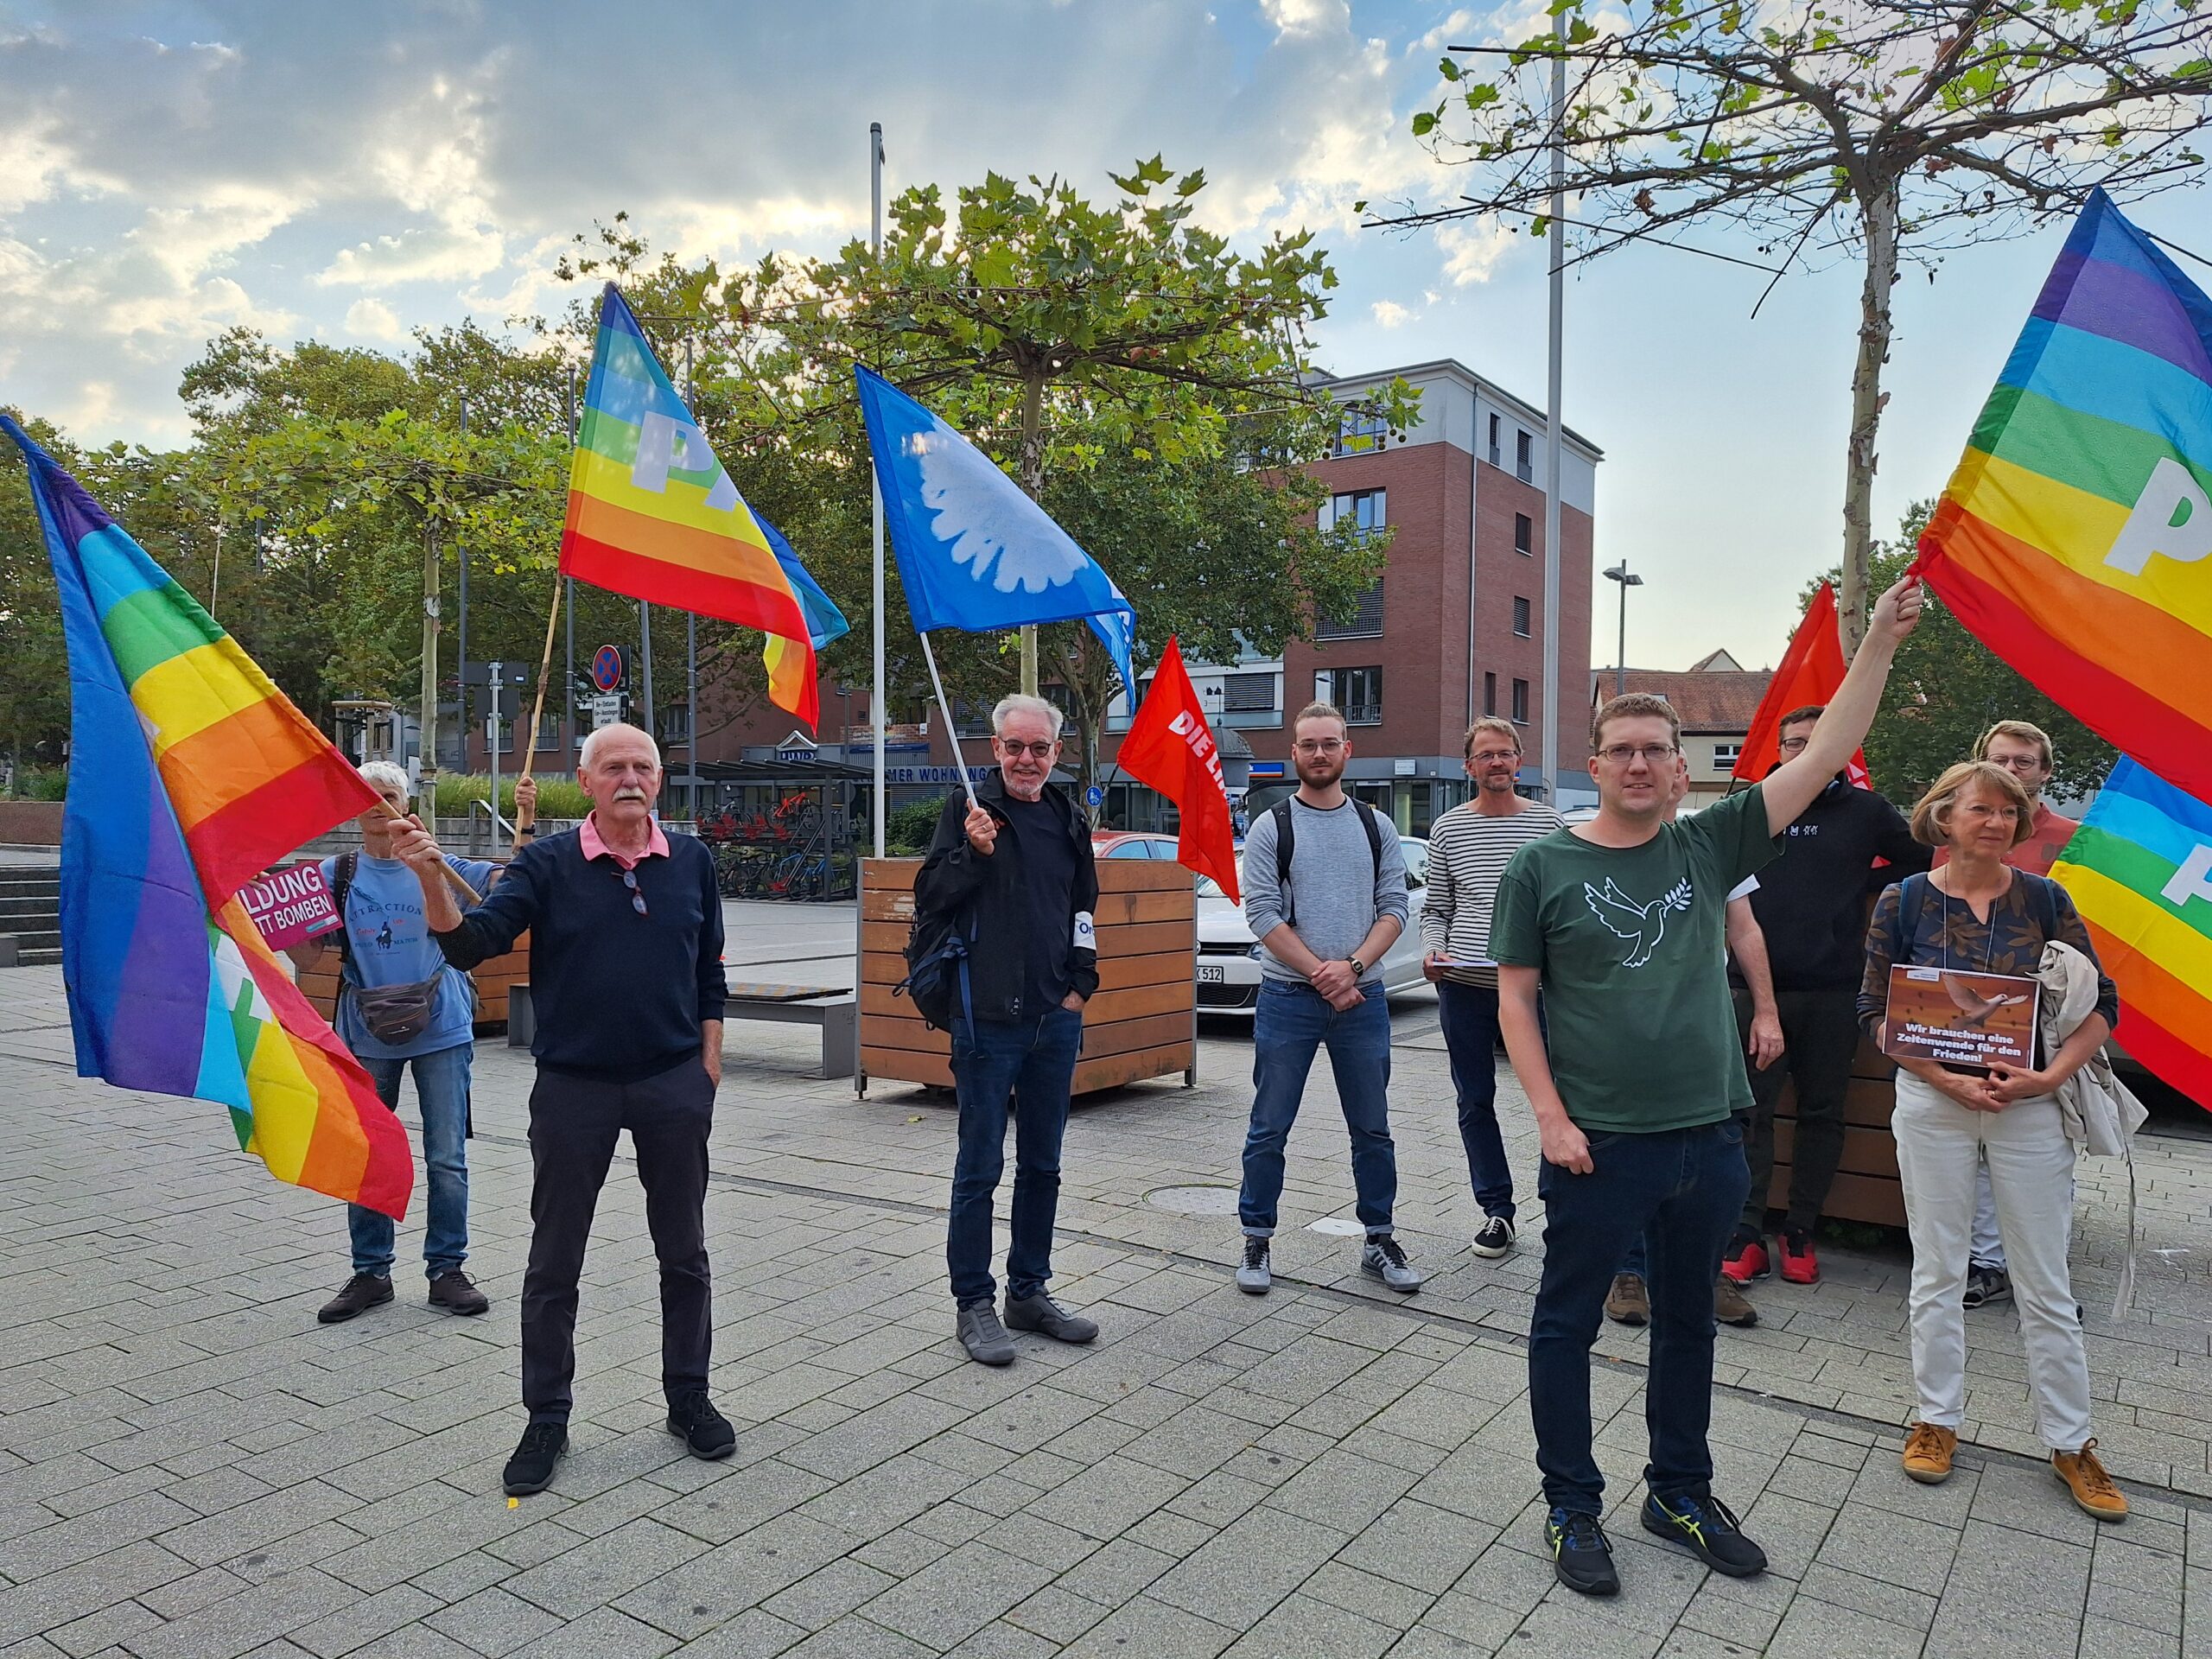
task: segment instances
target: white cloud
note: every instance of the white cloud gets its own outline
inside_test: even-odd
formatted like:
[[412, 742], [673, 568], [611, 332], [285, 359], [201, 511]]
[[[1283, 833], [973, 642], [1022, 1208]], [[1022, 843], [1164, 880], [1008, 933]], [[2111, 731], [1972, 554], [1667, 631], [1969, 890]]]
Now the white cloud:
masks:
[[1344, 0], [1259, 0], [1262, 15], [1282, 35], [1318, 35], [1349, 26], [1351, 9]]
[[344, 326], [349, 334], [385, 343], [396, 343], [408, 338], [408, 330], [392, 308], [381, 299], [365, 297], [353, 302], [345, 313]]
[[1373, 302], [1370, 308], [1371, 313], [1377, 325], [1386, 329], [1396, 328], [1414, 318], [1415, 315], [1402, 305], [1392, 301], [1383, 300]]
[[1435, 232], [1436, 243], [1446, 257], [1441, 274], [1454, 286], [1464, 287], [1488, 281], [1500, 261], [1511, 249], [1516, 239], [1513, 232], [1501, 223], [1476, 221], [1445, 225]]
[[496, 230], [438, 228], [412, 229], [344, 249], [313, 279], [320, 285], [385, 288], [411, 282], [456, 283], [480, 278], [498, 270], [505, 258], [505, 240]]

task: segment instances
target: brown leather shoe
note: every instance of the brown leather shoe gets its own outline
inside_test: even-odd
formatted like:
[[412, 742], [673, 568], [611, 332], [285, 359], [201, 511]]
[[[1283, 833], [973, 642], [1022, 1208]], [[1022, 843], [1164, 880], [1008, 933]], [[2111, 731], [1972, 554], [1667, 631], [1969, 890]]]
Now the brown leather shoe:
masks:
[[1958, 1434], [1953, 1428], [1916, 1421], [1911, 1426], [1902, 1456], [1902, 1468], [1911, 1479], [1923, 1484], [1941, 1484], [1952, 1473]]
[[1606, 1317], [1622, 1325], [1641, 1327], [1649, 1324], [1649, 1305], [1647, 1287], [1642, 1277], [1633, 1274], [1621, 1273], [1616, 1274], [1604, 1306]]
[[454, 1268], [429, 1280], [428, 1290], [428, 1300], [429, 1305], [458, 1315], [476, 1316], [487, 1313], [490, 1305], [487, 1298], [460, 1268]]
[[2092, 1438], [2077, 1452], [2054, 1452], [2050, 1460], [2054, 1472], [2065, 1484], [2078, 1506], [2098, 1521], [2123, 1521], [2129, 1512], [2128, 1502], [2094, 1455], [2095, 1440]]
[[1716, 1281], [1714, 1292], [1714, 1318], [1718, 1323], [1745, 1328], [1755, 1327], [1758, 1319], [1757, 1310], [1749, 1301], [1739, 1285], [1724, 1273]]

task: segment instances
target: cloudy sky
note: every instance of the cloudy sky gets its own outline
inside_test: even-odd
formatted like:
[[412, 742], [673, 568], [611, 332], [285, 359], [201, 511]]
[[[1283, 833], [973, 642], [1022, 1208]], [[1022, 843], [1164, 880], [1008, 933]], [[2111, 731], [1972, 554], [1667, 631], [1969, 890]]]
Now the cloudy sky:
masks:
[[[57, 421], [79, 440], [175, 443], [187, 433], [177, 376], [212, 334], [243, 322], [274, 336], [394, 347], [417, 325], [559, 309], [551, 264], [569, 234], [626, 207], [658, 245], [726, 257], [828, 250], [867, 226], [867, 124], [885, 124], [890, 186], [1058, 170], [1105, 193], [1104, 171], [1154, 153], [1208, 172], [1210, 222], [1240, 238], [1302, 224], [1319, 231], [1344, 279], [1319, 337], [1324, 365], [1344, 372], [1452, 355], [1541, 405], [1544, 391], [1541, 251], [1478, 228], [1406, 237], [1357, 229], [1356, 199], [1449, 200], [1454, 180], [1407, 135], [1409, 113], [1432, 99], [1439, 47], [1541, 15], [1534, 0], [1460, 10], [1392, 0], [659, 0], [649, 8], [563, 0], [394, 0], [367, 5], [0, 0], [0, 400]], [[1645, 574], [1630, 609], [1630, 660], [1676, 668], [1722, 645], [1754, 666], [1778, 656], [1802, 580], [1835, 558], [1856, 283], [1848, 269], [1789, 281], [1751, 318], [1764, 276], [1656, 249], [1623, 253], [1578, 269], [1568, 288], [1567, 421], [1601, 444], [1598, 556]], [[1902, 287], [1876, 518], [1891, 525], [1909, 499], [1938, 492], [2058, 244], [2056, 230], [1961, 257]], [[2144, 223], [2212, 254], [2212, 207], [2179, 195], [2142, 208]], [[1611, 660], [1611, 607], [1602, 602], [1596, 661]], [[1716, 232], [1702, 245], [1745, 251]]]

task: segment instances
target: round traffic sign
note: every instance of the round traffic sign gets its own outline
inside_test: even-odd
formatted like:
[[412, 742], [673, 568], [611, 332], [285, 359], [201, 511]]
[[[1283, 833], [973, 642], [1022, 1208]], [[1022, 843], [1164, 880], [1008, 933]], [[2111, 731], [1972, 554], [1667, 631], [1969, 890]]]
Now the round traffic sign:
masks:
[[621, 685], [623, 676], [623, 663], [621, 654], [618, 648], [610, 645], [600, 647], [593, 658], [590, 670], [593, 684], [602, 692], [613, 692]]

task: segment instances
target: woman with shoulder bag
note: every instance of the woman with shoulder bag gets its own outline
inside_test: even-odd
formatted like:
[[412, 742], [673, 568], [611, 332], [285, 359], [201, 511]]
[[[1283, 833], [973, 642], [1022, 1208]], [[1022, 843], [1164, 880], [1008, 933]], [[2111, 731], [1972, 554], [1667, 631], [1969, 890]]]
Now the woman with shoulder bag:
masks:
[[[2085, 1345], [2068, 1268], [2075, 1146], [2056, 1096], [2060, 1086], [2098, 1052], [2119, 1017], [2117, 990], [2099, 969], [2095, 1007], [2053, 1051], [2037, 1036], [2035, 1068], [1967, 1066], [1899, 1054], [1892, 1124], [1914, 1255], [1910, 1300], [1911, 1348], [1919, 1409], [1903, 1456], [1905, 1473], [1925, 1484], [1948, 1478], [1964, 1411], [1966, 1334], [1962, 1302], [1979, 1160], [1986, 1157], [2023, 1332], [2031, 1391], [2054, 1472], [2082, 1510], [2101, 1521], [2125, 1518], [2128, 1503], [2094, 1455]], [[1913, 809], [1915, 838], [1949, 850], [1943, 868], [1885, 889], [1873, 913], [1858, 1007], [1863, 1028], [1881, 1040], [1893, 964], [2034, 979], [2047, 943], [2058, 940], [2096, 961], [2088, 932], [2064, 890], [2047, 878], [2006, 867], [2003, 856], [2033, 830], [2032, 804], [2009, 772], [1984, 761], [1952, 766]]]

